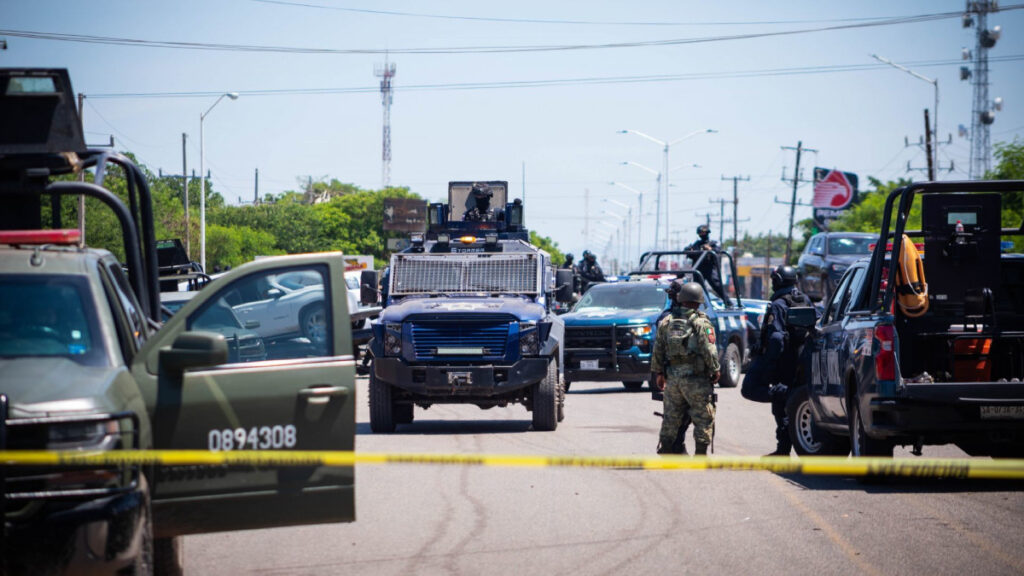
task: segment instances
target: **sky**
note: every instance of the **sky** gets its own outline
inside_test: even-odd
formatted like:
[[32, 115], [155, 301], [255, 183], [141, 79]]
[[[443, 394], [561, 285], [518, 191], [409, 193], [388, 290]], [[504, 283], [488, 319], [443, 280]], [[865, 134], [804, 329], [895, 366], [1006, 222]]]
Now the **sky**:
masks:
[[[337, 179], [369, 190], [382, 187], [382, 107], [376, 70], [394, 62], [390, 181], [435, 202], [446, 200], [448, 180], [507, 180], [513, 197], [525, 195], [527, 226], [576, 255], [589, 248], [603, 260], [636, 256], [654, 245], [656, 227], [663, 241], [689, 242], [710, 215], [714, 239], [719, 237], [720, 198], [727, 198], [726, 218], [730, 218], [734, 175], [750, 179], [738, 182], [738, 233], [788, 232], [792, 182], [797, 144], [815, 151], [801, 154], [802, 178], [810, 179], [815, 165], [856, 173], [865, 189], [868, 178], [925, 180], [926, 152], [916, 144], [924, 132], [923, 110], [934, 108], [935, 86], [872, 58], [874, 53], [938, 81], [940, 139], [938, 180], [967, 179], [971, 144], [957, 129], [971, 126], [972, 85], [959, 79], [962, 48], [974, 49], [976, 29], [962, 27], [963, 0], [841, 1], [822, 0], [697, 2], [686, 0], [519, 2], [317, 0], [177, 0], [173, 2], [0, 0], [1, 67], [68, 67], [75, 91], [85, 94], [84, 125], [88, 144], [114, 142], [154, 172], [181, 173], [183, 132], [189, 170], [199, 170], [201, 113], [211, 110], [203, 123], [206, 162], [215, 189], [232, 203], [253, 199], [257, 169], [260, 195], [299, 189], [306, 179]], [[990, 52], [990, 97], [1005, 101], [990, 129], [992, 143], [1012, 141], [1024, 132], [1024, 8], [1004, 1], [1001, 11], [989, 14], [988, 27], [1001, 26], [1002, 36]], [[662, 171], [664, 147], [623, 129], [639, 132], [663, 142], [686, 138], [669, 147], [668, 195], [659, 199], [653, 174], [626, 161]], [[811, 202], [811, 184], [800, 184], [798, 201]], [[811, 216], [810, 207], [797, 206], [796, 220]], [[239, 92], [238, 100], [218, 99], [225, 92]], [[669, 223], [654, 218], [659, 204]]]

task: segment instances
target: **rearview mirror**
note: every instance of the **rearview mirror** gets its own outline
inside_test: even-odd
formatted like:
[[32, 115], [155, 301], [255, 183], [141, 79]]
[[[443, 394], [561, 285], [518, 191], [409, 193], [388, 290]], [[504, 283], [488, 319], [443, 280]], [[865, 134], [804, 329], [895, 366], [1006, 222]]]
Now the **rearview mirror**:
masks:
[[365, 306], [370, 306], [375, 305], [378, 301], [379, 295], [378, 284], [379, 286], [378, 272], [375, 270], [362, 270], [360, 276], [360, 303]]
[[558, 269], [555, 274], [556, 286], [556, 292], [555, 297], [556, 301], [566, 303], [571, 302], [573, 298], [574, 278], [574, 272], [570, 269]]
[[283, 291], [276, 288], [272, 288], [267, 291], [268, 298], [277, 299], [283, 296]]
[[787, 315], [787, 325], [794, 327], [807, 328], [814, 326], [817, 320], [816, 312], [813, 307], [795, 307], [789, 309]]
[[199, 331], [181, 333], [174, 341], [171, 348], [161, 350], [159, 354], [159, 364], [162, 369], [179, 374], [188, 369], [209, 367], [226, 363], [229, 357], [227, 341], [223, 335], [218, 333]]

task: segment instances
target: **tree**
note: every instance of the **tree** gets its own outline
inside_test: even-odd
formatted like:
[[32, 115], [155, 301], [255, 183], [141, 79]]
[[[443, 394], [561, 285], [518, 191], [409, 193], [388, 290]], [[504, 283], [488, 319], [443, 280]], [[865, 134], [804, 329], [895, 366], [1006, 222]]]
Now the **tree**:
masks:
[[550, 255], [552, 263], [556, 266], [560, 266], [565, 262], [565, 257], [558, 247], [558, 244], [548, 237], [540, 235], [534, 231], [530, 231], [530, 243], [545, 251]]

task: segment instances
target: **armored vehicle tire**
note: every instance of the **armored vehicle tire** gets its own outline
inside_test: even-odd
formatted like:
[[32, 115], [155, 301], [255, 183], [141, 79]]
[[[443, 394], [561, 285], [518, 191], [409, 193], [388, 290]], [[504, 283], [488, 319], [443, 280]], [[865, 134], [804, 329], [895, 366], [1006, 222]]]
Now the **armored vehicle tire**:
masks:
[[409, 424], [413, 422], [414, 418], [414, 404], [393, 404], [393, 416], [396, 424]]
[[881, 457], [892, 457], [894, 446], [893, 441], [871, 438], [865, 431], [860, 412], [859, 402], [854, 397], [849, 406], [849, 420], [851, 451], [851, 456], [856, 457], [868, 456]]
[[789, 417], [788, 431], [794, 448], [798, 455], [805, 456], [833, 455], [838, 456], [846, 456], [850, 451], [850, 443], [848, 438], [832, 434], [818, 427], [814, 421], [809, 399], [809, 393], [806, 386], [801, 386], [792, 392], [786, 406], [786, 411]]
[[184, 553], [182, 537], [163, 538], [153, 539], [153, 574], [158, 574], [164, 576], [180, 576], [184, 574]]
[[533, 428], [538, 431], [552, 431], [557, 429], [559, 396], [558, 389], [558, 376], [557, 361], [551, 360], [548, 364], [546, 377], [533, 386], [532, 411], [532, 418]]
[[729, 343], [724, 351], [720, 360], [721, 368], [720, 378], [718, 384], [724, 388], [732, 388], [738, 386], [741, 372], [741, 360], [739, 350], [735, 343]]
[[623, 384], [626, 389], [632, 391], [640, 390], [643, 387], [644, 383], [643, 381], [623, 381]]
[[369, 378], [369, 401], [371, 430], [375, 433], [392, 433], [396, 427], [396, 423], [391, 386], [386, 383], [378, 381], [371, 367]]
[[300, 319], [300, 326], [303, 336], [307, 338], [312, 344], [322, 344], [326, 342], [327, 332], [327, 322], [325, 310], [323, 303], [317, 303], [310, 305], [301, 312]]

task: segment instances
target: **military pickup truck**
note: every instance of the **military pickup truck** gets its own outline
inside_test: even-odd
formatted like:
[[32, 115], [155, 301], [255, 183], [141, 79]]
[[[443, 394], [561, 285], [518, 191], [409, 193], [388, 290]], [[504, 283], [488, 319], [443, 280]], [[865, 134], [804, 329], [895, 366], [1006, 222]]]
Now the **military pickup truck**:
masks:
[[[854, 263], [841, 278], [802, 354], [802, 383], [789, 399], [790, 434], [800, 454], [852, 454], [856, 456], [892, 456], [894, 445], [909, 445], [920, 455], [922, 445], [954, 443], [971, 455], [1024, 457], [1024, 255], [1003, 253], [1001, 239], [1024, 235], [1024, 226], [1003, 227], [1003, 203], [1024, 190], [1024, 181], [919, 183], [893, 191], [887, 198], [881, 228], [871, 257]], [[920, 201], [921, 230], [905, 229], [914, 201]], [[913, 238], [923, 238], [923, 257], [919, 257]]]
[[[157, 260], [148, 186], [142, 171], [121, 154], [85, 149], [66, 70], [2, 69], [0, 73], [0, 125], [18, 127], [0, 147], [0, 450], [116, 451], [129, 449], [256, 450], [352, 450], [354, 446], [354, 375], [343, 261], [339, 253], [264, 259], [232, 270], [201, 291], [161, 326]], [[179, 573], [183, 567], [179, 536], [196, 533], [354, 520], [354, 468], [274, 468], [250, 466], [123, 466], [39, 467], [9, 466], [2, 469], [3, 536], [0, 572], [9, 574], [50, 573]], [[247, 363], [229, 351], [242, 327], [232, 312], [251, 299], [274, 299], [274, 294], [257, 294], [254, 287], [295, 271], [318, 275], [324, 290], [323, 326], [317, 338], [297, 336], [268, 349], [269, 360]], [[122, 229], [125, 266], [108, 251], [83, 247], [78, 230], [61, 230], [61, 198], [79, 194], [99, 200], [117, 216]], [[101, 184], [111, 177], [110, 164], [123, 171], [132, 210]], [[88, 171], [96, 182], [55, 181], [56, 177]], [[50, 198], [50, 221], [44, 230], [42, 198]]]
[[[564, 390], [561, 382], [563, 321], [551, 311], [554, 300], [568, 301], [572, 296], [572, 271], [554, 269], [547, 252], [529, 243], [529, 235], [523, 223], [523, 206], [520, 201], [506, 202], [507, 181], [490, 181], [485, 183], [449, 182], [449, 202], [429, 205], [427, 234], [414, 234], [409, 248], [393, 255], [383, 283], [384, 311], [372, 322], [373, 338], [367, 348], [371, 356], [369, 388], [370, 426], [375, 433], [392, 433], [397, 425], [413, 423], [415, 406], [426, 409], [435, 404], [450, 403], [473, 404], [485, 409], [519, 403], [531, 411], [534, 430], [554, 431], [564, 415]], [[500, 210], [484, 207], [469, 217], [461, 216], [461, 207], [469, 205], [470, 190], [487, 190]], [[375, 303], [378, 296], [376, 273], [367, 271], [362, 282], [365, 304]]]

